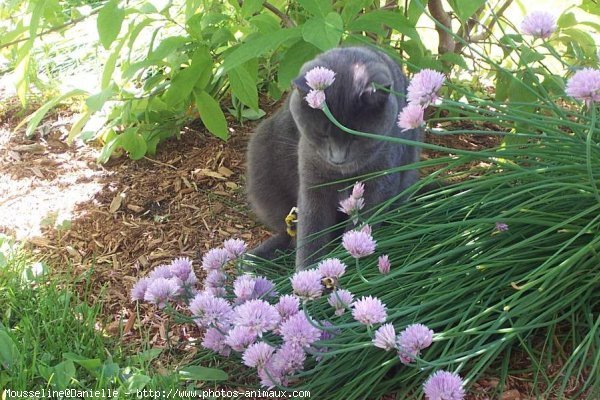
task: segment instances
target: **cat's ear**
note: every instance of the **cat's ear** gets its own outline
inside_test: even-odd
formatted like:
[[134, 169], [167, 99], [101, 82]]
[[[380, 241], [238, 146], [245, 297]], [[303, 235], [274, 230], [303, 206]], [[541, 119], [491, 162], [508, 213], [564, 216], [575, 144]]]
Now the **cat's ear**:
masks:
[[390, 92], [391, 84], [379, 84], [374, 82], [370, 82], [365, 88], [360, 95], [360, 99], [362, 104], [368, 108], [379, 108], [383, 107], [388, 99]]
[[298, 90], [304, 93], [308, 93], [311, 89], [308, 85], [307, 83], [304, 75], [301, 75], [293, 80], [292, 83]]

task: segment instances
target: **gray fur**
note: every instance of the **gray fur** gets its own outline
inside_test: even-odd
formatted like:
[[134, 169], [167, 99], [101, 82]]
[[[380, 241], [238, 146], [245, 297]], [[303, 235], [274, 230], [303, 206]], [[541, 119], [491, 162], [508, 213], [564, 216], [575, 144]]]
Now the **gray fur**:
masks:
[[[348, 217], [337, 210], [339, 201], [349, 196], [349, 190], [342, 190], [348, 183], [314, 187], [322, 184], [415, 162], [419, 157], [419, 148], [358, 137], [340, 130], [329, 121], [322, 111], [310, 108], [304, 99], [307, 89], [304, 74], [317, 65], [336, 71], [335, 82], [325, 90], [327, 104], [335, 117], [345, 126], [355, 130], [421, 141], [421, 130], [401, 131], [396, 122], [399, 111], [406, 105], [405, 96], [394, 96], [382, 90], [373, 91], [373, 82], [386, 86], [399, 93], [406, 93], [407, 82], [398, 65], [382, 52], [363, 47], [348, 47], [329, 50], [302, 66], [295, 88], [282, 108], [258, 126], [249, 144], [247, 182], [248, 198], [259, 219], [275, 232], [274, 236], [252, 251], [255, 255], [265, 258], [272, 258], [277, 250], [293, 247], [294, 242], [286, 233], [284, 219], [292, 207], [297, 206], [299, 210], [296, 250], [296, 265], [298, 269], [307, 268], [321, 257], [322, 249], [340, 233], [333, 231], [322, 232]], [[365, 209], [387, 200], [418, 180], [418, 170], [409, 170], [365, 182]]]

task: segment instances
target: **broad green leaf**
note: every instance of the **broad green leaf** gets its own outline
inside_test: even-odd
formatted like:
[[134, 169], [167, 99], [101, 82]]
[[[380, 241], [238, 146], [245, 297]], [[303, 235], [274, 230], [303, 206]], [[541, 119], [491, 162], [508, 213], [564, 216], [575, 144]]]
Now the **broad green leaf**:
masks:
[[407, 8], [407, 16], [410, 23], [415, 26], [425, 9], [428, 0], [411, 0]]
[[310, 13], [315, 16], [325, 17], [331, 10], [331, 1], [327, 0], [298, 0], [298, 3], [306, 10]]
[[78, 364], [87, 370], [93, 373], [99, 370], [102, 365], [102, 361], [96, 358], [92, 359], [87, 358], [74, 353], [66, 352], [68, 353], [63, 353], [63, 359], [70, 360]]
[[155, 50], [150, 53], [146, 59], [130, 65], [123, 73], [123, 78], [130, 79], [137, 71], [141, 69], [157, 63], [165, 58], [169, 55], [178, 51], [180, 47], [187, 43], [188, 39], [182, 36], [173, 36], [167, 38], [160, 43]]
[[13, 340], [3, 328], [0, 332], [0, 366], [4, 369], [11, 371], [19, 362], [20, 354], [17, 346]]
[[256, 75], [251, 75], [244, 66], [239, 66], [227, 72], [229, 79], [232, 93], [244, 104], [254, 110], [258, 112], [258, 92], [257, 88]]
[[270, 34], [277, 31], [281, 29], [280, 22], [276, 17], [271, 14], [261, 13], [249, 19], [248, 22], [257, 28], [260, 33], [265, 34]]
[[577, 20], [574, 14], [570, 12], [568, 13], [564, 13], [558, 18], [557, 23], [558, 27], [561, 28], [567, 28], [577, 24]]
[[114, 40], [118, 37], [125, 14], [124, 10], [118, 6], [118, 0], [111, 0], [103, 6], [98, 15], [97, 22], [97, 28], [99, 35], [100, 41], [104, 48], [108, 49]]
[[260, 35], [239, 45], [232, 51], [224, 57], [223, 66], [224, 71], [228, 71], [238, 66], [267, 52], [275, 49], [283, 43], [288, 40], [302, 36], [302, 30], [298, 27], [293, 28], [281, 29], [280, 30], [264, 36]]
[[178, 371], [180, 375], [184, 380], [207, 381], [223, 381], [228, 379], [228, 374], [224, 371], [220, 369], [210, 368], [199, 366], [188, 366]]
[[228, 138], [227, 122], [223, 113], [217, 101], [204, 91], [194, 91], [196, 99], [196, 105], [199, 111], [201, 120], [209, 131], [218, 137], [224, 140]]
[[342, 17], [337, 13], [334, 12], [330, 13], [324, 18], [316, 16], [306, 21], [302, 29], [302, 35], [305, 41], [311, 43], [321, 50], [325, 51], [338, 45], [341, 39], [343, 32], [343, 24]]
[[126, 386], [128, 391], [131, 392], [141, 391], [152, 379], [148, 376], [140, 373], [136, 373], [128, 378], [126, 381]]
[[449, 4], [461, 21], [465, 21], [472, 16], [473, 16], [478, 9], [485, 4], [486, 0], [449, 0]]
[[140, 159], [145, 155], [147, 150], [147, 146], [145, 141], [141, 134], [138, 132], [139, 128], [127, 128], [121, 135], [120, 146], [129, 153], [129, 157], [134, 160]]
[[307, 61], [312, 59], [321, 51], [312, 44], [304, 41], [299, 41], [299, 42], [290, 47], [282, 56], [278, 71], [278, 78], [279, 86], [283, 89], [287, 89], [290, 87], [292, 80], [296, 78], [302, 65]]
[[466, 62], [462, 56], [458, 54], [449, 52], [441, 55], [439, 58], [442, 61], [448, 62], [455, 65], [459, 66], [467, 71], [468, 67], [468, 66]]
[[101, 83], [101, 90], [107, 89], [110, 84], [116, 65], [117, 60], [124, 45], [126, 37], [124, 37], [119, 40], [117, 45], [111, 52], [105, 63], [102, 74]]
[[153, 360], [157, 357], [162, 353], [163, 349], [157, 348], [151, 348], [140, 353], [135, 356], [136, 360], [141, 363], [147, 363]]
[[522, 45], [520, 49], [520, 64], [524, 66], [528, 65], [534, 62], [544, 60], [545, 56], [539, 53], [532, 48], [526, 45]]
[[566, 28], [561, 31], [561, 39], [563, 35], [569, 37], [573, 41], [573, 45], [578, 45], [583, 51], [587, 57], [592, 58], [595, 56], [597, 50], [595, 41], [590, 34], [579, 29], [573, 28]]
[[191, 94], [198, 79], [202, 77], [203, 72], [212, 65], [212, 59], [206, 47], [199, 47], [192, 56], [190, 66], [177, 72], [172, 79], [169, 87], [164, 96], [164, 100], [168, 105], [172, 107], [188, 99]]
[[67, 99], [71, 97], [89, 94], [87, 92], [81, 89], [74, 89], [62, 95], [50, 100], [44, 104], [35, 112], [26, 118], [22, 121], [15, 127], [15, 131], [19, 128], [25, 123], [28, 123], [25, 135], [29, 137], [33, 136], [35, 130], [47, 112], [58, 104]]
[[113, 86], [110, 86], [98, 93], [88, 97], [85, 102], [89, 112], [94, 113], [101, 110], [106, 101], [110, 99], [114, 94], [114, 90]]
[[[98, 163], [103, 164], [107, 162], [110, 158], [115, 149], [117, 149], [120, 145], [121, 136], [118, 135], [109, 140], [103, 147], [98, 157]], [[112, 129], [110, 131], [114, 132]]]
[[350, 23], [347, 27], [349, 31], [363, 31], [372, 32], [381, 35], [385, 35], [385, 31], [384, 26], [387, 26], [415, 40], [420, 41], [419, 35], [413, 24], [399, 12], [385, 11], [378, 10], [361, 15], [360, 17]]
[[349, 0], [346, 4], [345, 3], [341, 12], [342, 19], [345, 25], [349, 24], [353, 20], [359, 16], [362, 9], [367, 7], [373, 3], [372, 0]]
[[73, 361], [69, 360], [66, 360], [62, 362], [51, 368], [53, 373], [52, 376], [51, 381], [54, 385], [60, 389], [66, 389], [70, 384], [72, 379], [75, 378], [76, 372], [75, 367]]
[[508, 99], [509, 89], [510, 84], [512, 80], [512, 74], [501, 68], [496, 70], [495, 100], [499, 102], [504, 102]]
[[258, 12], [262, 9], [263, 5], [263, 0], [244, 0], [241, 9], [242, 17], [247, 18]]
[[71, 128], [67, 137], [67, 144], [71, 144], [75, 138], [76, 137], [77, 137], [91, 117], [92, 113], [88, 111], [82, 114], [79, 119], [75, 122]]
[[593, 1], [588, 0], [584, 0], [578, 7], [591, 14], [600, 15], [600, 4], [596, 2], [598, 1], [592, 0]]

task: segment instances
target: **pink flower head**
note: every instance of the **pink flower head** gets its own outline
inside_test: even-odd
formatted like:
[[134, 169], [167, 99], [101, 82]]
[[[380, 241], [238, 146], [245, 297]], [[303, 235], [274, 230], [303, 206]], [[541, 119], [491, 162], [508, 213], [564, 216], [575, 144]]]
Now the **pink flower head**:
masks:
[[322, 277], [319, 271], [315, 269], [310, 269], [297, 272], [290, 278], [293, 290], [296, 295], [302, 299], [306, 300], [310, 300], [318, 298], [322, 295], [323, 285], [322, 287], [321, 281]]
[[354, 302], [352, 313], [354, 319], [359, 322], [366, 325], [372, 325], [376, 323], [384, 323], [387, 317], [386, 307], [378, 298], [370, 296], [364, 297]]
[[250, 275], [245, 274], [237, 277], [233, 283], [233, 291], [236, 297], [236, 303], [240, 304], [244, 302], [253, 298], [254, 289], [256, 281], [255, 278]]
[[280, 317], [275, 307], [262, 300], [250, 300], [234, 308], [234, 321], [235, 325], [248, 327], [259, 336], [262, 336], [262, 333], [275, 329], [280, 321]]
[[284, 295], [279, 298], [278, 302], [275, 306], [281, 317], [281, 321], [285, 321], [288, 318], [298, 313], [299, 312], [300, 304], [298, 297], [291, 295]]
[[327, 68], [321, 67], [319, 66], [312, 69], [305, 74], [305, 79], [308, 86], [312, 89], [321, 91], [332, 85], [335, 80], [335, 72]]
[[234, 351], [242, 352], [249, 346], [255, 342], [257, 338], [257, 334], [253, 329], [246, 326], [236, 326], [229, 330], [224, 340], [224, 343], [231, 347]]
[[509, 231], [509, 226], [505, 223], [500, 222], [496, 222], [495, 225], [495, 230], [499, 232]]
[[290, 343], [284, 342], [280, 348], [276, 351], [271, 360], [272, 368], [277, 371], [282, 376], [289, 376], [302, 369], [306, 358], [306, 354], [301, 348]]
[[383, 325], [375, 332], [375, 336], [372, 342], [374, 346], [385, 350], [386, 351], [392, 350], [396, 348], [396, 337], [395, 330], [393, 325], [388, 323]]
[[419, 355], [421, 350], [425, 349], [431, 345], [434, 332], [424, 325], [420, 324], [412, 324], [399, 334], [397, 339], [398, 353], [400, 359], [402, 363], [407, 364], [414, 361], [415, 357]]
[[376, 242], [370, 234], [370, 227], [366, 226], [369, 228], [364, 228], [360, 230], [349, 231], [344, 234], [342, 240], [342, 245], [351, 256], [358, 259], [374, 253], [376, 246]]
[[537, 38], [548, 39], [557, 28], [556, 19], [552, 14], [544, 11], [534, 11], [527, 15], [521, 23], [521, 29], [523, 33]]
[[364, 194], [364, 189], [365, 191], [364, 184], [361, 182], [356, 182], [353, 188], [351, 196], [357, 199], [362, 198]]
[[[435, 103], [439, 98], [438, 93], [444, 83], [445, 77], [442, 73], [431, 69], [424, 69], [413, 76], [407, 89], [407, 98], [409, 105], [420, 106], [423, 108]], [[415, 108], [412, 115], [414, 117], [407, 121], [413, 121], [417, 120], [418, 113]]]
[[272, 297], [278, 295], [274, 288], [274, 283], [268, 279], [259, 275], [255, 280], [253, 298]]
[[206, 328], [210, 327], [227, 328], [230, 324], [233, 317], [233, 309], [227, 300], [220, 297], [215, 297], [205, 292], [196, 295], [190, 303], [189, 307], [192, 314], [196, 317], [195, 320], [198, 325]]
[[172, 279], [160, 278], [156, 278], [149, 284], [145, 292], [144, 296], [144, 300], [157, 305], [160, 308], [164, 308], [169, 300], [170, 300], [177, 294], [181, 287]]
[[324, 107], [325, 103], [325, 95], [324, 91], [320, 90], [312, 90], [308, 92], [308, 93], [305, 97], [305, 99], [310, 107], [316, 109], [321, 109]]
[[335, 315], [340, 316], [344, 313], [346, 309], [351, 307], [353, 303], [354, 297], [352, 293], [347, 290], [343, 289], [334, 290], [330, 295], [328, 299], [328, 303], [335, 309]]
[[223, 245], [224, 249], [228, 252], [231, 259], [234, 259], [239, 257], [245, 253], [247, 249], [247, 246], [244, 240], [238, 239], [229, 239], [224, 241]]
[[378, 268], [380, 273], [383, 274], [387, 274], [390, 272], [391, 264], [389, 260], [389, 256], [387, 255], [383, 255], [378, 258]]
[[566, 94], [576, 99], [585, 101], [586, 104], [589, 108], [593, 102], [600, 102], [600, 69], [585, 68], [578, 71], [568, 80], [565, 90]]
[[204, 283], [205, 287], [211, 287], [216, 288], [223, 287], [224, 283], [226, 282], [227, 276], [227, 275], [220, 270], [210, 270], [207, 274]]
[[463, 386], [464, 384], [461, 378], [458, 374], [440, 370], [433, 373], [423, 385], [425, 396], [427, 400], [463, 400], [465, 397], [465, 392]]
[[358, 214], [361, 209], [364, 208], [364, 198], [356, 198], [351, 196], [347, 198], [340, 201], [339, 204], [338, 210], [352, 217], [355, 225], [358, 221]]
[[192, 261], [186, 257], [181, 257], [183, 258], [178, 258], [172, 261], [169, 267], [174, 277], [180, 280], [182, 286], [188, 286], [195, 285], [197, 281], [197, 278], [193, 270]]
[[305, 314], [299, 312], [283, 322], [279, 328], [280, 333], [285, 343], [292, 344], [301, 348], [306, 348], [321, 338], [321, 331], [310, 323]]
[[153, 269], [148, 276], [148, 277], [152, 279], [161, 278], [169, 279], [173, 277], [174, 275], [169, 265], [163, 264], [161, 264]]
[[326, 277], [339, 278], [345, 273], [346, 269], [346, 265], [337, 258], [329, 258], [331, 259], [326, 259], [320, 262], [317, 266], [318, 270], [322, 277]]
[[229, 356], [231, 349], [225, 343], [225, 337], [218, 329], [214, 328], [208, 328], [205, 333], [203, 339], [201, 343], [202, 347], [213, 351], [223, 356]]
[[424, 108], [417, 104], [410, 103], [402, 109], [398, 116], [398, 121], [397, 123], [400, 128], [403, 128], [402, 132], [412, 129], [416, 129], [420, 127], [424, 124]]
[[148, 287], [153, 281], [154, 280], [148, 277], [144, 277], [144, 278], [139, 279], [137, 283], [135, 284], [131, 290], [131, 297], [132, 301], [134, 301], [143, 300]]
[[215, 248], [210, 250], [203, 256], [202, 263], [202, 268], [208, 271], [222, 268], [227, 262], [231, 260], [230, 254], [226, 249], [222, 248]]
[[244, 352], [242, 358], [244, 364], [249, 367], [253, 367], [259, 369], [263, 368], [268, 362], [275, 351], [275, 348], [264, 342], [260, 342], [250, 345]]

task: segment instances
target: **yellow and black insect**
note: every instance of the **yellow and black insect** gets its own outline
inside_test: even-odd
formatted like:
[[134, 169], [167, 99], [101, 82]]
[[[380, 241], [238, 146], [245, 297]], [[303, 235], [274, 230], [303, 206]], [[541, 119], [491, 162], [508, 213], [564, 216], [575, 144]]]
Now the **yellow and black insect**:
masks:
[[324, 277], [321, 279], [321, 283], [325, 289], [325, 293], [330, 293], [334, 290], [338, 288], [338, 279], [335, 277]]
[[294, 237], [296, 236], [297, 230], [298, 215], [298, 211], [297, 207], [293, 207], [285, 218], [286, 230], [289, 236]]

